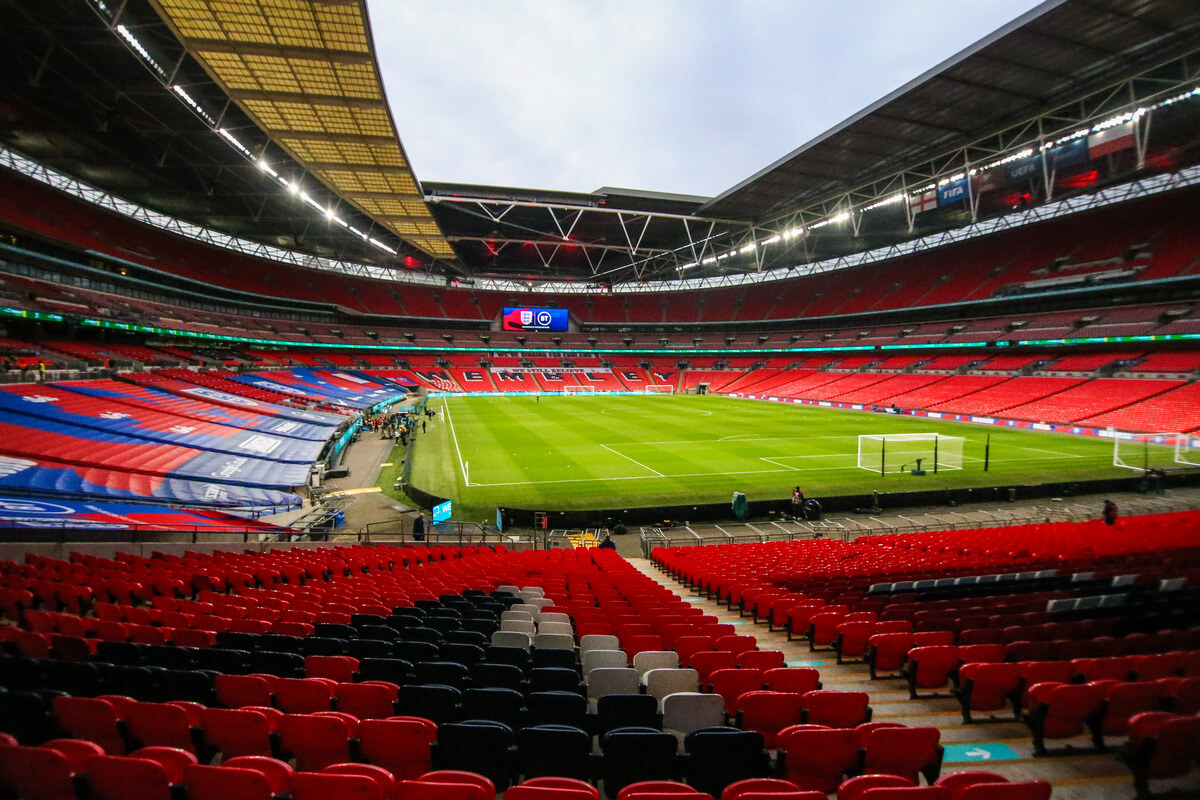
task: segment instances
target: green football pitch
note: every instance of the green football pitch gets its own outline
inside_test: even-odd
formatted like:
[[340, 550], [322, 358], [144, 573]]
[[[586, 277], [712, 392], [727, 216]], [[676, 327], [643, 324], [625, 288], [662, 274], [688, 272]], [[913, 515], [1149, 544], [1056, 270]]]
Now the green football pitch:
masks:
[[[962, 487], [1129, 476], [1131, 471], [1113, 466], [1113, 444], [1107, 440], [953, 422], [714, 396], [582, 395], [572, 396], [444, 397], [430, 401], [438, 416], [414, 445], [412, 485], [454, 501], [455, 519], [489, 519], [497, 506], [531, 509], [595, 509], [730, 501], [733, 490], [744, 492], [750, 500], [785, 499], [796, 484], [810, 497]], [[858, 467], [859, 434], [892, 435], [906, 433], [963, 437], [961, 469], [943, 469], [920, 477], [896, 471], [883, 474]], [[986, 438], [990, 435], [989, 472], [983, 471]], [[387, 473], [380, 482], [388, 492], [395, 475]]]

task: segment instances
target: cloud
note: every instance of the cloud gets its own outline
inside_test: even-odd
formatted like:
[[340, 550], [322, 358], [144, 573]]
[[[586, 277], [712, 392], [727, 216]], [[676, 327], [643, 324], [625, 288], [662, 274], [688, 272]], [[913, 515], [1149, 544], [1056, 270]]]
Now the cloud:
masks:
[[1035, 5], [1032, 0], [973, 0], [969, 3], [929, 0], [836, 2], [832, 0], [548, 0], [406, 2], [369, 0], [378, 57], [399, 133], [420, 179], [588, 192], [603, 185], [705, 195], [720, 193]]

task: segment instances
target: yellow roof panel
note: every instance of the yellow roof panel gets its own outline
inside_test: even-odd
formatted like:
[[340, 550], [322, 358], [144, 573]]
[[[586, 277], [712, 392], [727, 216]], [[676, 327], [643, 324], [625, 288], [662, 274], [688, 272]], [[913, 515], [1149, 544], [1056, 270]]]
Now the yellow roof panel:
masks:
[[437, 257], [453, 261], [456, 257], [422, 198], [422, 192], [398, 137], [387, 105], [370, 37], [365, 0], [151, 0], [191, 53], [241, 108], [283, 149], [334, 192], [413, 245]]

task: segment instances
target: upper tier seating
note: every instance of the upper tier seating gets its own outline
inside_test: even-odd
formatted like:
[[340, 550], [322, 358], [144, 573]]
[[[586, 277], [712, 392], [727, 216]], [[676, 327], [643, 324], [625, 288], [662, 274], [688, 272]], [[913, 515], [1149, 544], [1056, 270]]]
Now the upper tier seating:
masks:
[[[1069, 259], [1055, 267], [1053, 276], [1060, 280], [1125, 267], [1140, 281], [1171, 277], [1192, 266], [1200, 251], [1189, 231], [1200, 192], [1186, 190], [1040, 224], [892, 260], [883, 269], [895, 279], [880, 278], [880, 266], [873, 264], [759, 285], [662, 294], [522, 295], [518, 300], [502, 292], [390, 282], [381, 282], [270, 262], [195, 242], [130, 220], [7, 170], [0, 174], [0, 220], [10, 228], [137, 263], [162, 272], [261, 296], [335, 304], [356, 313], [470, 320], [494, 319], [504, 305], [542, 305], [566, 308], [585, 322], [686, 322], [811, 317], [933, 305], [991, 297], [999, 290], [1045, 279], [1055, 258]], [[1149, 244], [1149, 256], [1125, 263], [1120, 254], [1139, 244]], [[87, 303], [65, 298], [65, 302], [87, 309]]]

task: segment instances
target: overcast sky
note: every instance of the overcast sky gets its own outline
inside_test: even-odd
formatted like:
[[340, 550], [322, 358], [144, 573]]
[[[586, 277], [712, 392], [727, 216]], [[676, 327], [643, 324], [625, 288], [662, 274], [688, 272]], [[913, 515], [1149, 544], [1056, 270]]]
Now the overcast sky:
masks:
[[1033, 0], [436, 0], [368, 0], [384, 82], [399, 133], [419, 179], [589, 192], [604, 185], [708, 196], [720, 193], [1038, 4]]

